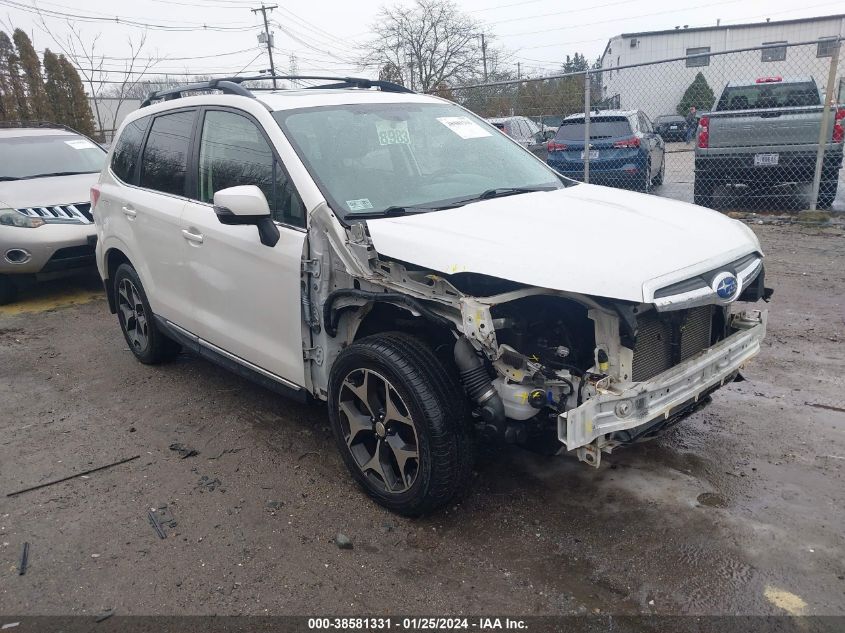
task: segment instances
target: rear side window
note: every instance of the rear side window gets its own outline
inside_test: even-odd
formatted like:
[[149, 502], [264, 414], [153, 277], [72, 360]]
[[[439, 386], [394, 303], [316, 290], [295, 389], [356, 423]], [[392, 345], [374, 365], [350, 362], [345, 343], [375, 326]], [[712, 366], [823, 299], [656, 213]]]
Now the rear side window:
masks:
[[150, 117], [144, 117], [130, 123], [126, 126], [115, 144], [115, 149], [112, 156], [111, 167], [114, 174], [121, 180], [128, 183], [132, 183], [139, 157], [141, 145]]
[[140, 186], [167, 193], [184, 196], [188, 158], [195, 111], [182, 111], [155, 117], [143, 153], [141, 168]]
[[790, 83], [786, 84], [773, 82], [746, 86], [727, 87], [720, 98], [717, 108], [718, 111], [733, 110], [763, 109], [774, 108], [810, 106], [820, 105], [820, 98], [816, 85], [812, 82]]
[[[630, 123], [626, 117], [590, 117], [590, 139], [614, 138], [629, 136], [633, 133]], [[569, 141], [583, 141], [585, 124], [582, 118], [569, 121], [563, 121], [556, 135], [556, 140]]]

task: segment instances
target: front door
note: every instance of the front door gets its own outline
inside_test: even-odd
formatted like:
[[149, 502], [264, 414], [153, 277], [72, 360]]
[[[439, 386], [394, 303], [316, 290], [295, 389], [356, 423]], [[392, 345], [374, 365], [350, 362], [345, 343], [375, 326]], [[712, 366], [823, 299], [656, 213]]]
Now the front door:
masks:
[[[229, 109], [206, 109], [203, 115], [197, 161], [197, 201], [186, 203], [182, 219], [187, 231], [185, 238], [188, 247], [186, 262], [190, 274], [194, 333], [221, 349], [298, 385], [304, 385], [301, 315], [301, 264], [306, 237], [303, 205], [267, 138], [250, 115]], [[231, 186], [256, 184], [264, 193], [281, 234], [275, 247], [262, 246], [256, 226], [231, 226], [220, 223], [213, 209], [213, 193]]]

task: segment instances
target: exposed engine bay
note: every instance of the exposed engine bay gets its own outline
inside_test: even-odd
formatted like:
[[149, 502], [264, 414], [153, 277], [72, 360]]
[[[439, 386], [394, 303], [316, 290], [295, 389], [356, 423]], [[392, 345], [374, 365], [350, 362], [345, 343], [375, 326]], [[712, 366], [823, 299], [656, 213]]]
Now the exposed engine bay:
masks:
[[[732, 313], [730, 306], [698, 301], [687, 308], [680, 303], [662, 311], [653, 306], [533, 287], [472, 273], [441, 274], [377, 255], [363, 227], [358, 223], [349, 230], [349, 245], [354, 256], [341, 266], [327, 236], [324, 245], [312, 240], [312, 257], [330, 255], [322, 270], [332, 272], [308, 281], [312, 296], [303, 304], [313, 337], [329, 359], [345, 344], [367, 333], [399, 327], [415, 330], [456, 367], [462, 384], [474, 407], [473, 418], [482, 435], [549, 454], [573, 451], [582, 461], [598, 467], [602, 451], [651, 437], [707, 403], [710, 392], [738, 377], [738, 367], [757, 352], [765, 329], [764, 313]], [[756, 283], [749, 283], [742, 300], [767, 299], [760, 264]], [[312, 374], [319, 395], [321, 376], [318, 367]]]

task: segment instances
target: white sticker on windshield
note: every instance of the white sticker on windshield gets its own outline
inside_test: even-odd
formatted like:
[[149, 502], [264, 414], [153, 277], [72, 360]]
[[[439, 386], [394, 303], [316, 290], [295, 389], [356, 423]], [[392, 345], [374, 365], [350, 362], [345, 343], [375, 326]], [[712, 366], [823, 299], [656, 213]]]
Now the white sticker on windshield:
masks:
[[407, 121], [392, 121], [387, 120], [376, 122], [376, 128], [380, 145], [405, 144], [410, 144], [410, 139]]
[[438, 117], [437, 120], [463, 139], [486, 137], [491, 136], [490, 132], [485, 129], [467, 117], [463, 116], [457, 117]]
[[68, 140], [63, 142], [75, 149], [92, 149], [96, 147], [93, 143], [87, 140], [83, 139], [74, 139], [72, 140]]
[[369, 199], [364, 198], [364, 199], [351, 200], [345, 201], [350, 210], [355, 211], [365, 210], [374, 208]]

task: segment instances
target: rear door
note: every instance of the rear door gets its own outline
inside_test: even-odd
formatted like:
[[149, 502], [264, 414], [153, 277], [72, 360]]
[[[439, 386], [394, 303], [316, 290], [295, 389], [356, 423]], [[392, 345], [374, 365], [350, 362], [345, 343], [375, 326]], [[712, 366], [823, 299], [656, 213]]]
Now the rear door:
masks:
[[133, 253], [136, 258], [133, 262], [140, 275], [153, 311], [157, 314], [181, 325], [190, 322], [192, 314], [184, 257], [186, 251], [182, 234], [182, 214], [186, 201], [186, 182], [187, 168], [197, 111], [189, 108], [171, 111], [154, 117], [148, 129], [140, 160], [138, 186], [122, 186], [118, 207], [112, 213], [124, 218], [134, 243]]
[[[195, 150], [195, 199], [187, 203], [184, 214], [186, 230], [184, 245], [188, 250], [186, 269], [190, 277], [191, 297], [195, 312], [193, 333], [227, 353], [297, 385], [304, 385], [301, 304], [301, 265], [306, 236], [306, 218], [303, 204], [271, 144], [256, 121], [243, 110], [208, 108], [202, 112]], [[251, 225], [231, 226], [220, 223], [213, 209], [214, 192], [230, 187], [249, 184], [258, 186], [265, 195], [281, 235], [275, 247], [262, 246], [256, 227]]]

